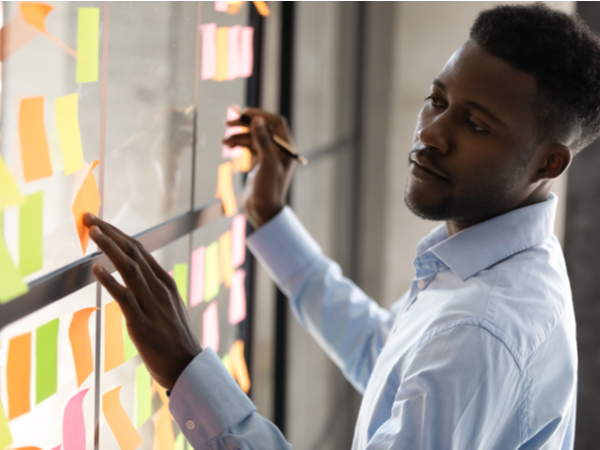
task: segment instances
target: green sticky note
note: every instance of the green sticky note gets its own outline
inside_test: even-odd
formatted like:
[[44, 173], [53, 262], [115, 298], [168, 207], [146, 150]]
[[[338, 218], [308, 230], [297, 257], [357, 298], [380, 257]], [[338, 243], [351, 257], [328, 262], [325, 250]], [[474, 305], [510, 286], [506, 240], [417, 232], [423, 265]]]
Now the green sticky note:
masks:
[[0, 402], [0, 450], [4, 450], [7, 447], [13, 442], [11, 433], [9, 428], [8, 423], [1, 401]]
[[59, 318], [57, 318], [41, 326], [36, 329], [36, 404], [38, 404], [55, 393], [57, 390], [58, 344]]
[[185, 445], [186, 441], [184, 436], [182, 432], [180, 432], [175, 442], [175, 450], [185, 450]]
[[42, 269], [43, 265], [43, 192], [39, 192], [27, 196], [24, 204], [19, 207], [19, 269], [22, 275], [25, 276]]
[[84, 161], [78, 117], [78, 92], [64, 97], [57, 98], [55, 102], [55, 118], [58, 130], [62, 153], [65, 175], [67, 176], [81, 169]]
[[188, 300], [187, 296], [188, 288], [188, 264], [177, 264], [174, 266], [173, 277], [174, 279], [181, 297], [185, 305], [187, 306]]
[[21, 204], [25, 200], [15, 180], [10, 173], [0, 154], [0, 210], [1, 210], [8, 206]]
[[25, 293], [28, 292], [28, 286], [24, 283], [20, 272], [13, 262], [7, 247], [2, 233], [0, 233], [0, 304], [4, 304]]
[[77, 60], [77, 83], [93, 82], [98, 81], [99, 41], [99, 28], [100, 10], [97, 8], [78, 8], [78, 44], [77, 51], [79, 56]]
[[136, 368], [135, 380], [136, 398], [135, 418], [136, 428], [138, 428], [144, 424], [152, 415], [151, 389], [152, 379], [145, 365], [143, 363]]
[[127, 361], [139, 354], [138, 353], [137, 349], [130, 337], [127, 328], [125, 318], [123, 318], [123, 330], [124, 338], [123, 340], [124, 344], [125, 360]]
[[204, 300], [209, 301], [218, 295], [220, 286], [218, 268], [219, 270], [219, 256], [218, 241], [215, 241], [206, 248], [205, 257], [205, 291]]

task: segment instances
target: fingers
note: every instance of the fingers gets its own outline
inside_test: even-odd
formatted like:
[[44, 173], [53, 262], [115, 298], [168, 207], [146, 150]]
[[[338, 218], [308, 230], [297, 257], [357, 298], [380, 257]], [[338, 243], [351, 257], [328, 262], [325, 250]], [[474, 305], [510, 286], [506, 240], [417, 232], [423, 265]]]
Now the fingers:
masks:
[[113, 276], [97, 263], [92, 270], [95, 275], [102, 286], [104, 286], [111, 296], [111, 297], [115, 299], [121, 308], [128, 322], [131, 320], [135, 321], [140, 318], [143, 314], [139, 304], [131, 292], [115, 280]]
[[251, 133], [253, 146], [258, 155], [259, 161], [263, 166], [267, 163], [275, 164], [279, 161], [276, 145], [272, 140], [269, 132], [265, 124], [265, 120], [260, 116], [256, 116], [252, 121], [251, 128]]
[[235, 135], [228, 138], [222, 140], [223, 144], [231, 148], [238, 146], [243, 147], [248, 147], [253, 153], [252, 144], [252, 139], [250, 133], [244, 133], [246, 134]]

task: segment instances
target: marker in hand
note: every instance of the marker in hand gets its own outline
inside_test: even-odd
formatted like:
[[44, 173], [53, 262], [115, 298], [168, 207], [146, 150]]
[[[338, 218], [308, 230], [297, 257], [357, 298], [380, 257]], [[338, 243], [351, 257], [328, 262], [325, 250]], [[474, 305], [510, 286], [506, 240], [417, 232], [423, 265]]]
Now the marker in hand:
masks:
[[[299, 154], [294, 148], [294, 147], [287, 142], [285, 140], [274, 134], [271, 134], [271, 139], [289, 156], [297, 160], [301, 165], [307, 165], [308, 161], [305, 157]], [[240, 115], [240, 120], [246, 125], [251, 125], [251, 118], [242, 111], [236, 108], [235, 108], [237, 113]]]

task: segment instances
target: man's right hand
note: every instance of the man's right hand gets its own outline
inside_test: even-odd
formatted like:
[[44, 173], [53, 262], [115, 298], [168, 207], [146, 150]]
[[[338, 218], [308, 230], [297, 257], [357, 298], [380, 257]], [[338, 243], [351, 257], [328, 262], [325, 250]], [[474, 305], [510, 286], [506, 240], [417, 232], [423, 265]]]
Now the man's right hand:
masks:
[[[240, 146], [249, 148], [252, 154], [252, 168], [248, 176], [244, 207], [247, 218], [256, 230], [278, 214], [286, 204], [286, 199], [295, 166], [297, 161], [285, 153], [271, 138], [271, 134], [277, 135], [291, 144], [291, 137], [285, 119], [279, 116], [267, 113], [259, 109], [247, 108], [244, 113], [252, 119], [249, 132], [235, 135], [223, 140], [224, 144], [230, 147]], [[226, 122], [228, 126], [245, 126], [239, 119]]]

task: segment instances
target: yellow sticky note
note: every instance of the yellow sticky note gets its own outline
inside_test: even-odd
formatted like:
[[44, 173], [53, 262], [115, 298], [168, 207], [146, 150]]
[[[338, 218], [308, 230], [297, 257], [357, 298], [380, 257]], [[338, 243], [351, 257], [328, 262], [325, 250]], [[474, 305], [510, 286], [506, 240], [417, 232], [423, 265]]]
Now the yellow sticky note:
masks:
[[123, 315], [120, 307], [115, 300], [105, 305], [104, 324], [105, 350], [105, 356], [104, 371], [105, 373], [124, 363], [125, 359], [123, 328]]
[[220, 288], [219, 263], [219, 246], [218, 241], [215, 241], [206, 248], [205, 255], [205, 263], [204, 290], [205, 288], [204, 297], [204, 301], [209, 301], [218, 295]]
[[0, 231], [0, 304], [4, 304], [27, 292], [28, 292], [28, 287], [23, 281], [21, 274], [13, 262], [3, 237], [3, 233]]
[[223, 204], [223, 209], [226, 216], [231, 217], [238, 213], [238, 207], [233, 186], [232, 175], [232, 169], [233, 167], [231, 162], [227, 162], [220, 165], [218, 169], [218, 184], [216, 197], [221, 199]]
[[89, 240], [89, 228], [84, 225], [83, 220], [84, 213], [90, 212], [97, 216], [101, 202], [100, 195], [93, 172], [93, 170], [100, 161], [94, 161], [86, 177], [77, 194], [72, 207], [72, 211], [79, 237], [83, 253], [85, 254]]
[[216, 39], [217, 57], [217, 61], [216, 74], [214, 80], [219, 81], [228, 80], [228, 27], [221, 27], [217, 28]]
[[57, 98], [55, 102], [55, 114], [62, 152], [65, 174], [67, 176], [81, 169], [84, 161], [78, 117], [78, 93], [74, 93], [63, 97]]
[[24, 202], [24, 198], [15, 180], [10, 173], [0, 154], [0, 210], [1, 210], [8, 206], [20, 204]]
[[220, 236], [219, 241], [219, 270], [220, 282], [224, 283], [226, 287], [230, 287], [233, 273], [235, 269], [232, 264], [232, 250], [231, 252], [232, 235], [232, 231], [227, 231]]
[[77, 50], [79, 57], [77, 61], [77, 83], [93, 82], [98, 81], [99, 41], [99, 31], [100, 10], [97, 8], [78, 8], [78, 45]]
[[143, 444], [143, 440], [127, 415], [120, 401], [119, 395], [122, 385], [104, 394], [102, 400], [102, 409], [104, 416], [116, 439], [121, 450], [134, 450]]
[[21, 99], [19, 113], [19, 133], [21, 145], [21, 152], [25, 181], [28, 182], [48, 177], [53, 175], [47, 138], [44, 119], [44, 96]]
[[9, 428], [8, 423], [2, 404], [0, 400], [0, 449], [3, 449], [9, 446], [13, 442], [11, 433]]
[[26, 202], [19, 208], [19, 269], [22, 275], [25, 276], [42, 269], [43, 265], [43, 207], [44, 191], [26, 196]]

